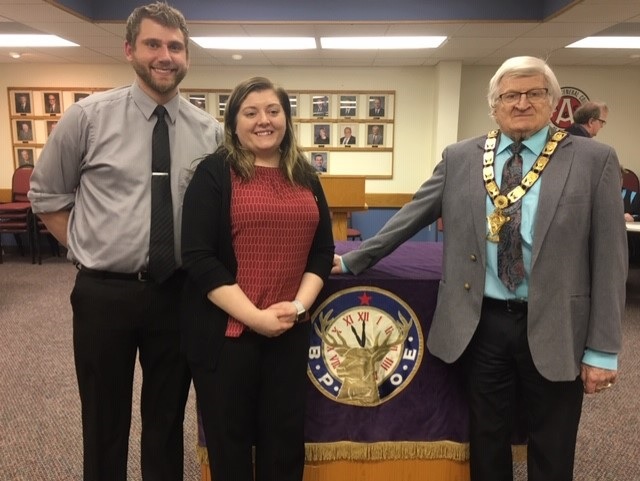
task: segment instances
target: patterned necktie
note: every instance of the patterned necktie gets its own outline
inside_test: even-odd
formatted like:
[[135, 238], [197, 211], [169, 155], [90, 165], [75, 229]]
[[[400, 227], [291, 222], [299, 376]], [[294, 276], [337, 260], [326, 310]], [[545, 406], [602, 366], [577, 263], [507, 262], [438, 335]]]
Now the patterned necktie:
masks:
[[[498, 252], [498, 275], [506, 287], [513, 292], [524, 278], [524, 269], [520, 231], [521, 217], [521, 207], [522, 199], [505, 209], [505, 213], [511, 219], [503, 226], [499, 235]], [[501, 193], [505, 194], [519, 184], [522, 179], [522, 158], [520, 154], [523, 147], [521, 143], [514, 143], [509, 147], [513, 153], [504, 165], [501, 184]]]
[[174, 242], [173, 215], [170, 181], [170, 149], [168, 127], [165, 119], [166, 109], [162, 106], [157, 106], [153, 113], [157, 116], [157, 121], [153, 131], [152, 142], [152, 194], [150, 239], [149, 256], [149, 264], [148, 268], [151, 279], [159, 283], [171, 276], [175, 269]]

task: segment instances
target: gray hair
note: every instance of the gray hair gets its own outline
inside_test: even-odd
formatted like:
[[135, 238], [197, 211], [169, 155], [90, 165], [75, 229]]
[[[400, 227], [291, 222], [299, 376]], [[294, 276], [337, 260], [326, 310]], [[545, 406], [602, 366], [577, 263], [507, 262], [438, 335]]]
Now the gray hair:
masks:
[[528, 77], [538, 75], [543, 75], [545, 82], [545, 86], [548, 90], [549, 95], [548, 100], [551, 107], [555, 106], [561, 97], [561, 90], [559, 84], [555, 75], [545, 61], [539, 58], [528, 56], [520, 56], [508, 59], [500, 66], [490, 81], [488, 91], [487, 98], [490, 110], [490, 115], [494, 117], [495, 107], [498, 101], [499, 95], [499, 84], [504, 78], [515, 77]]

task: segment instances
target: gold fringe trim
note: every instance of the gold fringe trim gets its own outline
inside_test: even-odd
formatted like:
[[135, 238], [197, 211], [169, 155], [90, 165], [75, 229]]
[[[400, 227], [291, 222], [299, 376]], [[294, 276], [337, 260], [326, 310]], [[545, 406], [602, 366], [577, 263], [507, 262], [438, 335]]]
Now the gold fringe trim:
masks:
[[394, 442], [358, 443], [345, 441], [332, 443], [306, 443], [306, 461], [312, 462], [342, 460], [373, 461], [407, 459], [446, 459], [458, 461], [466, 461], [469, 457], [469, 448], [468, 443], [457, 443], [449, 441], [429, 442]]
[[199, 443], [196, 447], [196, 451], [198, 460], [201, 466], [202, 465], [208, 465], [209, 463], [208, 452], [206, 447], [200, 446]]
[[[360, 443], [343, 441], [332, 443], [306, 443], [305, 448], [305, 461], [310, 462], [333, 461], [339, 460], [360, 461], [375, 461], [409, 459], [429, 460], [442, 459], [464, 462], [469, 461], [469, 443], [458, 443], [449, 441], [427, 442], [394, 442]], [[513, 459], [518, 462], [526, 461], [527, 445], [512, 445]], [[209, 465], [207, 448], [197, 444], [196, 450], [198, 460], [201, 465]]]
[[513, 460], [517, 462], [526, 462], [527, 458], [527, 446], [526, 444], [524, 445], [512, 445], [512, 452]]

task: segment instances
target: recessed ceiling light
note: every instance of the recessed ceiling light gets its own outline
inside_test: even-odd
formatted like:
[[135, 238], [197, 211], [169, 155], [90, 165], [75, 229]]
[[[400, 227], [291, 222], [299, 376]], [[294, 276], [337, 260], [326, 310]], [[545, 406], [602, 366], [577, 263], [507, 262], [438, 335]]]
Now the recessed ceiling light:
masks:
[[79, 46], [79, 45], [54, 35], [36, 34], [0, 34], [0, 47], [64, 47]]
[[372, 50], [387, 49], [420, 49], [437, 48], [448, 38], [444, 36], [397, 36], [395, 37], [322, 37], [320, 41], [322, 48], [329, 49], [368, 49]]
[[627, 49], [640, 49], [640, 37], [630, 37], [632, 36], [616, 37], [595, 36], [584, 38], [565, 47], [567, 48], [604, 48]]
[[316, 44], [315, 39], [311, 37], [192, 37], [191, 40], [203, 48], [213, 49], [236, 50], [293, 50], [316, 49]]
[[232, 59], [237, 61], [242, 60], [243, 56], [240, 54], [233, 54], [231, 57]]
[[21, 58], [21, 54], [17, 52], [9, 52], [9, 56], [14, 59], [18, 59]]

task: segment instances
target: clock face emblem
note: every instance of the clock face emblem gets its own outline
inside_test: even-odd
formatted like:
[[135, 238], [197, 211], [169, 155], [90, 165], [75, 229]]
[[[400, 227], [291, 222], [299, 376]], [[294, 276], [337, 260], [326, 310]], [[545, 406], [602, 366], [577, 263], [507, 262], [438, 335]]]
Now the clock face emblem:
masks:
[[384, 403], [402, 391], [410, 382], [420, 365], [423, 352], [423, 338], [419, 321], [411, 308], [401, 299], [388, 291], [370, 286], [360, 286], [336, 292], [322, 303], [313, 314], [311, 340], [308, 363], [308, 374], [315, 386], [326, 396], [340, 403], [362, 406], [374, 406]]

